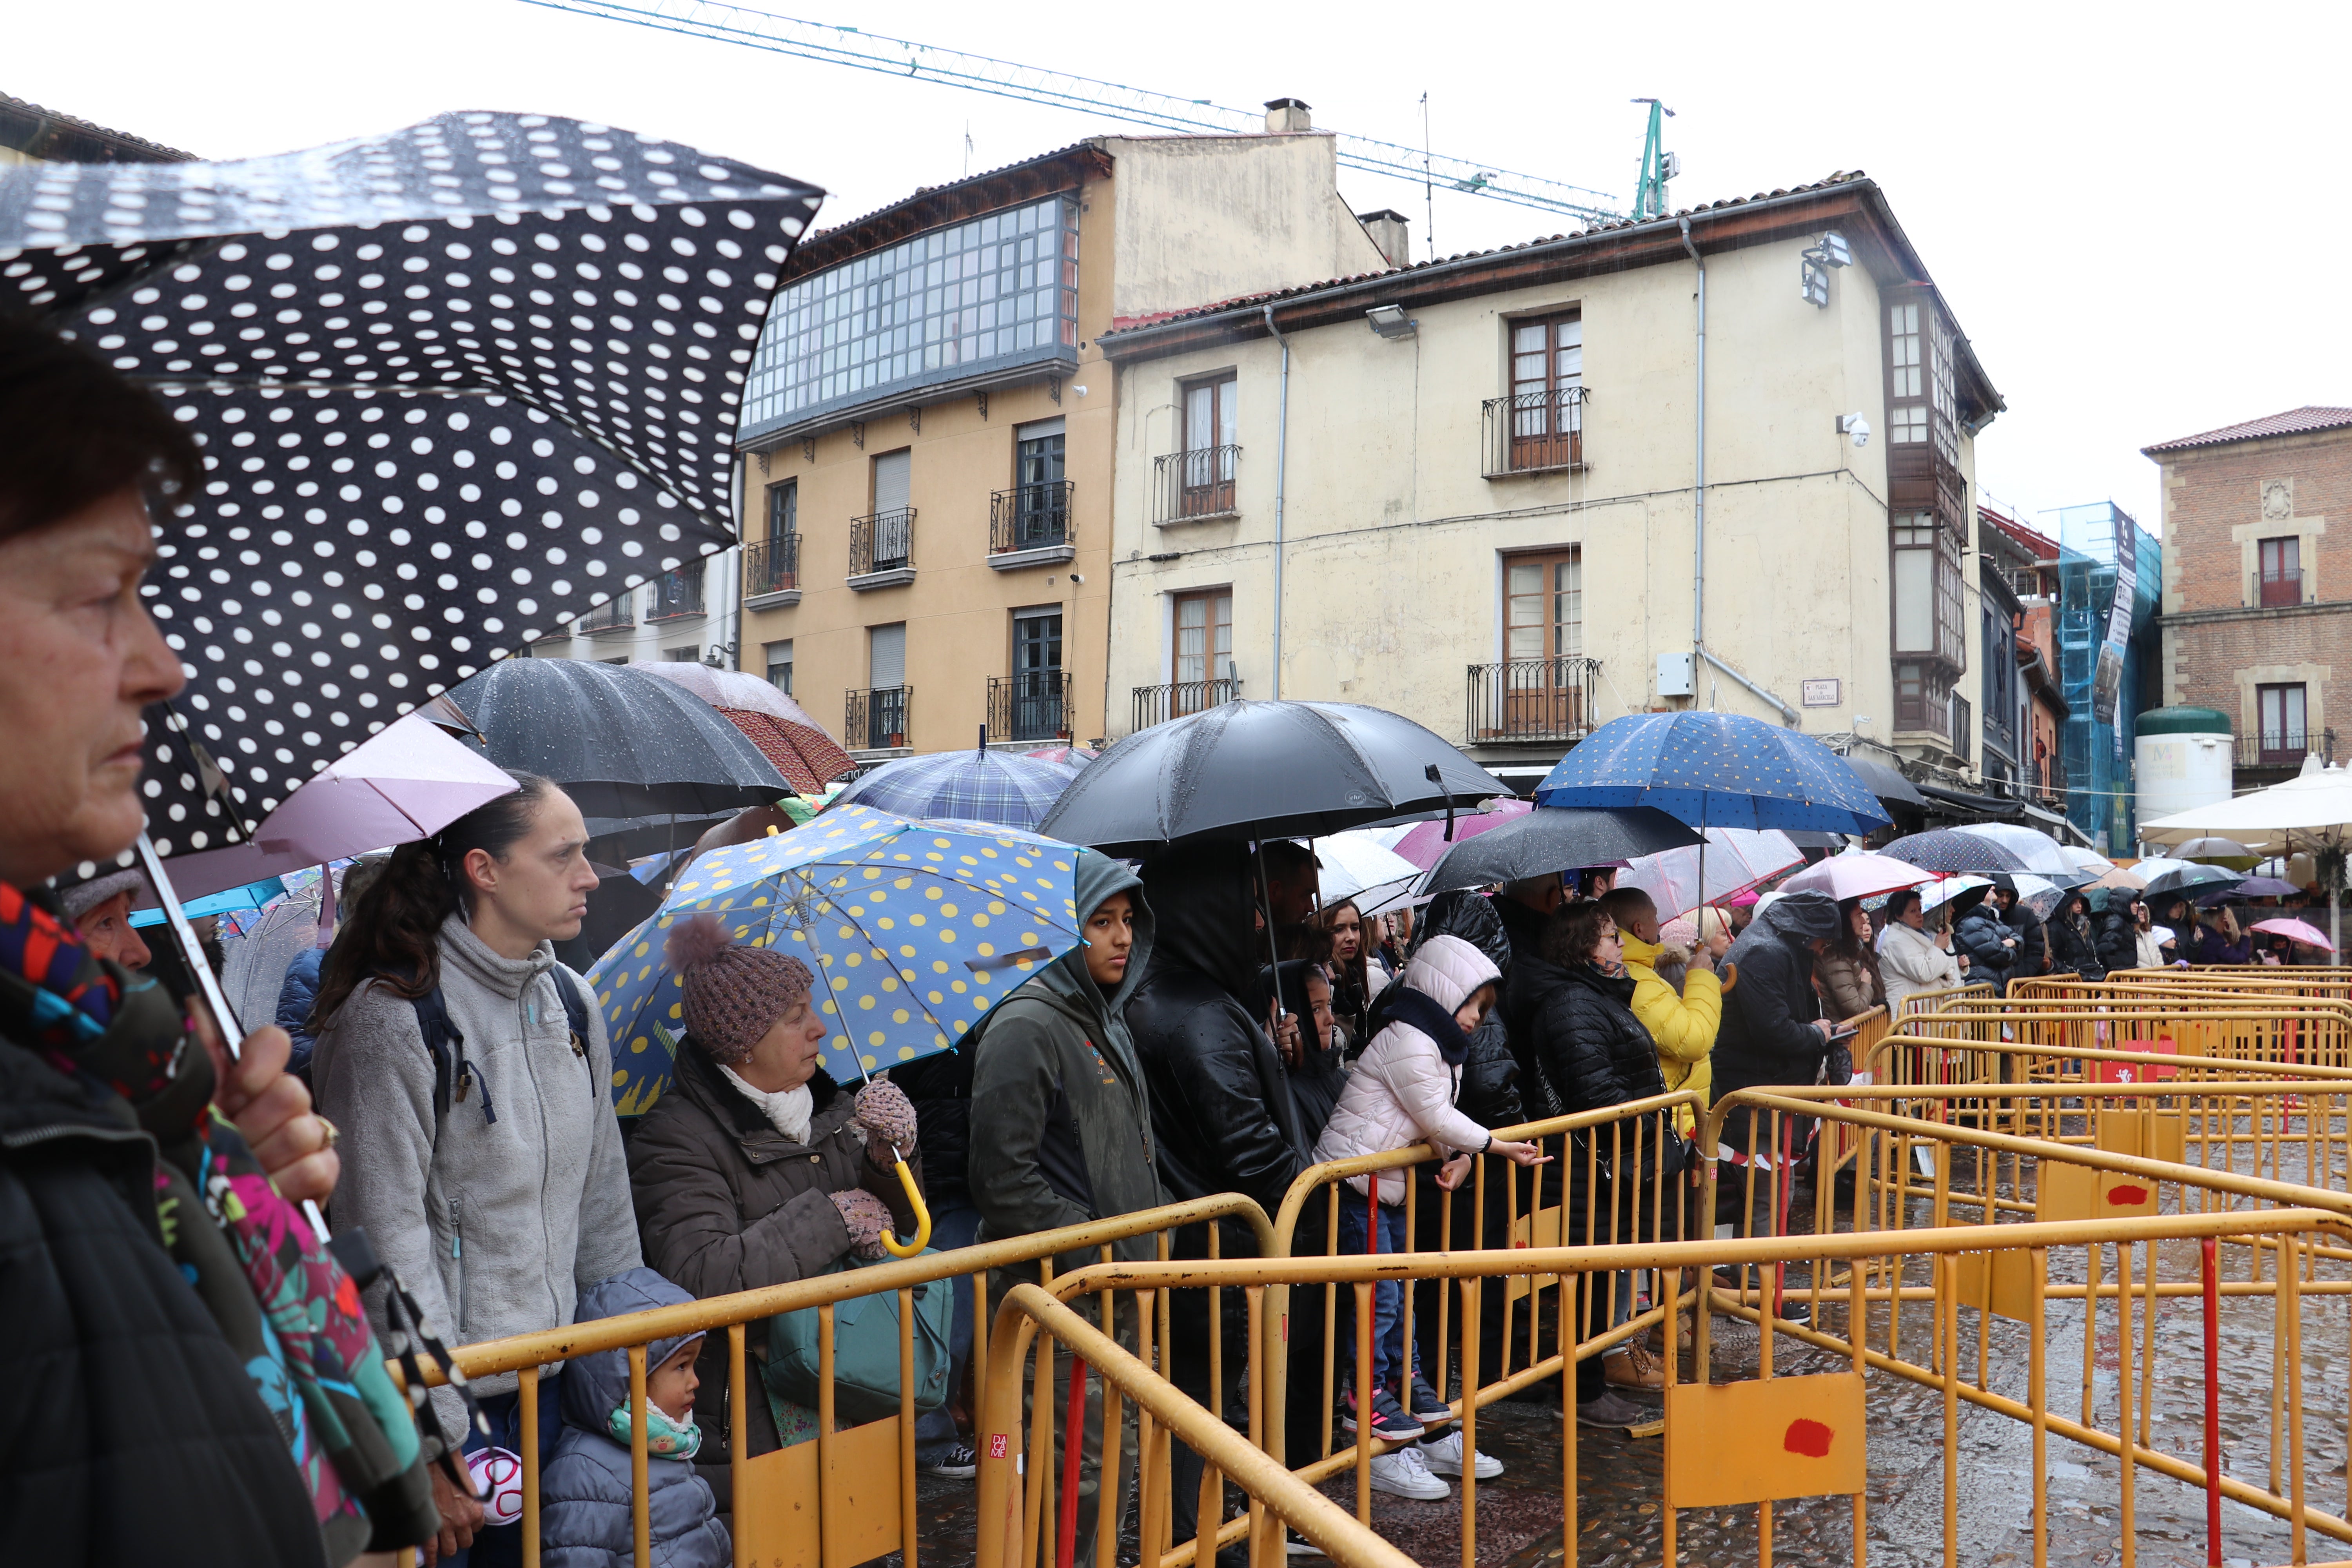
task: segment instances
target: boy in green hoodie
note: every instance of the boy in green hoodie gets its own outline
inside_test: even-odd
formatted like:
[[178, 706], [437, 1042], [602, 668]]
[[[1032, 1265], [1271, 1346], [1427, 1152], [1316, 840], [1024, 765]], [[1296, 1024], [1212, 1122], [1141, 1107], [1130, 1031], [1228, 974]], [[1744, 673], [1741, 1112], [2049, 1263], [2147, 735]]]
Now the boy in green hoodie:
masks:
[[[1164, 1201], [1154, 1161], [1149, 1106], [1142, 1072], [1122, 1014], [1150, 959], [1153, 926], [1139, 879], [1124, 867], [1092, 851], [1079, 851], [1073, 901], [1085, 915], [1082, 945], [1034, 975], [1000, 1003], [975, 1032], [968, 1179], [984, 1244], [1156, 1207]], [[1091, 1563], [1098, 1515], [1102, 1406], [1100, 1380], [1088, 1373], [1075, 1561]], [[1115, 1498], [1124, 1500], [1136, 1447], [1132, 1405], [1124, 1405]], [[1113, 1245], [1114, 1258], [1139, 1262], [1157, 1256], [1153, 1238], [1146, 1234]], [[1120, 1302], [1117, 1338], [1132, 1352], [1138, 1342], [1131, 1300]], [[1055, 1357], [1055, 1414], [1066, 1410], [1068, 1357]], [[1097, 1262], [1099, 1250], [1087, 1247], [1056, 1258], [1057, 1273]], [[998, 1271], [992, 1296], [1035, 1275], [1025, 1268]]]

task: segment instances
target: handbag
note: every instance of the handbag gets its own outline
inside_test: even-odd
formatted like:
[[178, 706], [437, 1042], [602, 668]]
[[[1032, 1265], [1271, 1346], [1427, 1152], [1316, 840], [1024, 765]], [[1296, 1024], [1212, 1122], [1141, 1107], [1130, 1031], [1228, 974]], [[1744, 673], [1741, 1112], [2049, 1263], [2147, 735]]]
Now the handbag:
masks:
[[[900, 1414], [900, 1294], [894, 1289], [838, 1301], [834, 1307], [834, 1404], [836, 1426], [851, 1426]], [[941, 1279], [913, 1286], [913, 1406], [918, 1415], [939, 1408], [946, 1399], [951, 1359], [950, 1342], [954, 1306], [952, 1280]], [[812, 1307], [777, 1314], [769, 1321], [764, 1383], [772, 1398], [814, 1409], [819, 1398], [819, 1308]], [[843, 1258], [828, 1273], [868, 1267], [869, 1260]]]

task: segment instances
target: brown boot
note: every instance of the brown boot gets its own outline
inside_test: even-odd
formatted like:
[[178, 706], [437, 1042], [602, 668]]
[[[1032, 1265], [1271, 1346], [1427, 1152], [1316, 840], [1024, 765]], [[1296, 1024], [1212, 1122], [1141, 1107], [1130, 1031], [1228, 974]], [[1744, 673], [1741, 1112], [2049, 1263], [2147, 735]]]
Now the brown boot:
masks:
[[1663, 1363], [1639, 1342], [1631, 1342], [1622, 1353], [1603, 1356], [1604, 1380], [1609, 1387], [1655, 1392], [1664, 1388], [1666, 1380]]

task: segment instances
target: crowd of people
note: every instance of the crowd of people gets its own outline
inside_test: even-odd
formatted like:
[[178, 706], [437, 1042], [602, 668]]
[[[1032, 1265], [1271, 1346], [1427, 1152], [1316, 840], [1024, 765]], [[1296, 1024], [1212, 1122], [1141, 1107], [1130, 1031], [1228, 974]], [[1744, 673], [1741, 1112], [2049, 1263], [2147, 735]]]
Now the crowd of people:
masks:
[[[341, 930], [284, 978], [280, 1018], [230, 1050], [147, 972], [157, 958], [128, 918], [143, 883], [116, 859], [141, 832], [141, 712], [179, 690], [183, 671], [141, 602], [152, 516], [201, 471], [181, 428], [79, 350], [17, 341], [0, 355], [0, 420], [11, 450], [0, 508], [0, 1284], [16, 1384], [0, 1534], [25, 1561], [344, 1563], [370, 1540], [315, 1485], [317, 1457], [281, 1394], [252, 1278], [223, 1264], [244, 1216], [214, 1184], [252, 1172], [247, 1202], [321, 1203], [333, 1230], [362, 1229], [436, 1333], [461, 1344], [803, 1279], [878, 1257], [917, 1220], [894, 1167], [906, 1158], [927, 1196], [937, 1247], [1010, 1240], [1214, 1194], [1244, 1194], [1271, 1216], [1312, 1166], [1431, 1144], [1435, 1161], [1358, 1173], [1314, 1191], [1294, 1236], [1352, 1254], [1512, 1242], [1499, 1203], [1474, 1209], [1466, 1179], [1480, 1155], [1526, 1168], [1530, 1201], [1563, 1213], [1561, 1241], [1675, 1239], [1704, 1162], [1693, 1107], [1643, 1109], [1546, 1147], [1499, 1134], [1531, 1121], [1850, 1076], [1840, 1023], [1937, 987], [2179, 962], [2243, 963], [2252, 950], [2230, 910], [2073, 892], [2044, 919], [2004, 889], [1953, 922], [1906, 889], [1878, 910], [1794, 890], [1674, 920], [1606, 868], [1550, 873], [1383, 913], [1319, 898], [1313, 850], [1297, 843], [1192, 845], [1129, 866], [1081, 850], [1074, 881], [1082, 942], [1025, 981], [947, 1052], [855, 1087], [826, 1074], [809, 968], [700, 916], [668, 935], [684, 1025], [668, 1090], [625, 1133], [611, 1100], [612, 1044], [587, 985], [553, 952], [578, 932], [596, 882], [582, 810], [541, 777], [348, 876]], [[1370, 1386], [1356, 1387], [1356, 1315], [1339, 1312], [1335, 1406], [1314, 1353], [1290, 1359], [1289, 1451], [1319, 1449], [1327, 1425], [1393, 1443], [1371, 1466], [1375, 1489], [1423, 1500], [1501, 1465], [1463, 1445], [1456, 1415], [1469, 1368], [1391, 1281], [1373, 1290]], [[722, 1341], [685, 1335], [647, 1350], [644, 1412], [661, 1562], [725, 1563], [734, 1436], [756, 1458], [813, 1436], [818, 1415], [764, 1380], [735, 1408]], [[618, 1351], [547, 1369], [536, 1405], [546, 1561], [583, 1566], [628, 1561], [632, 1373]], [[467, 1468], [417, 1464], [403, 1499], [426, 1564], [520, 1563], [520, 1526], [487, 1516]], [[1665, 1322], [1574, 1367], [1576, 1420], [1612, 1427], [1643, 1422], [1687, 1326]], [[1237, 1292], [1173, 1294], [1168, 1375], [1205, 1404], [1253, 1355]], [[523, 1400], [510, 1373], [430, 1393], [433, 1424], [475, 1457], [522, 1452]], [[1621, 1327], [1639, 1306], [1633, 1276], [1582, 1277], [1570, 1292], [1580, 1338]], [[1101, 1387], [1083, 1391], [1078, 1554], [1091, 1552], [1103, 1452]], [[968, 1478], [976, 1463], [951, 1394], [918, 1432], [925, 1470]], [[1202, 1459], [1176, 1446], [1173, 1533], [1193, 1532]], [[1289, 1342], [1323, 1343], [1321, 1292], [1297, 1290]], [[958, 1285], [951, 1360], [968, 1362], [975, 1301]], [[1172, 1237], [1178, 1258], [1208, 1256], [1208, 1226]], [[366, 1316], [389, 1338], [385, 1285], [373, 1285]], [[1225, 1224], [1217, 1250], [1246, 1253], [1254, 1233]], [[1115, 1244], [1118, 1258], [1155, 1256], [1147, 1234]], [[144, 1506], [118, 1506], [134, 1472]]]

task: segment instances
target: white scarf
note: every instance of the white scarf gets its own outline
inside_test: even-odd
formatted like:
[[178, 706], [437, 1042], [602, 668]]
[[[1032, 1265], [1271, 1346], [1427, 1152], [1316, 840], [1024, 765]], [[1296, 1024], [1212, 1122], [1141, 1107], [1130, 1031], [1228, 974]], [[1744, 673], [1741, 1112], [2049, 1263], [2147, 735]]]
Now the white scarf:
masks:
[[783, 1091], [763, 1091], [751, 1085], [731, 1068], [720, 1063], [719, 1069], [731, 1085], [759, 1108], [775, 1130], [793, 1143], [807, 1143], [813, 1113], [813, 1092], [807, 1084]]

